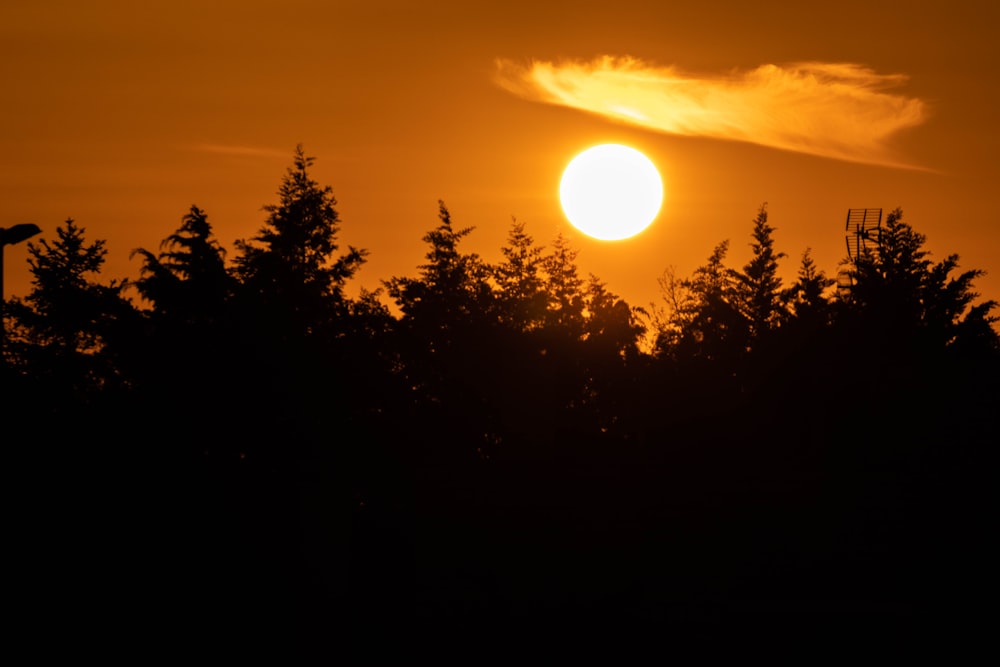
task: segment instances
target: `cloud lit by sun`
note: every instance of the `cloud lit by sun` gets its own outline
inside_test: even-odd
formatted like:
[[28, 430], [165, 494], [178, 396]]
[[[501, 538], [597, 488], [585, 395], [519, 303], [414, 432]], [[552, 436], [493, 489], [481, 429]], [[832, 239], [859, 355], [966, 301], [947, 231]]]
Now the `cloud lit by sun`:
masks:
[[914, 167], [894, 153], [889, 140], [901, 130], [921, 125], [929, 114], [924, 100], [886, 92], [906, 82], [905, 74], [881, 74], [859, 64], [806, 62], [783, 65], [765, 64], [755, 69], [711, 77], [688, 75], [673, 67], [655, 66], [636, 59], [605, 56], [593, 61], [533, 62], [524, 67], [507, 60], [498, 60], [498, 83], [509, 91], [532, 100], [574, 108], [665, 133], [734, 140], [847, 161], [901, 167]]

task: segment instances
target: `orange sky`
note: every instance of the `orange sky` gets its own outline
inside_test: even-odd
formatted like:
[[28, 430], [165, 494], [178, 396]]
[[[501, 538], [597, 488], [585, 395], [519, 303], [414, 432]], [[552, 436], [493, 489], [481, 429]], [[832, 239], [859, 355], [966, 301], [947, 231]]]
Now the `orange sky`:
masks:
[[[67, 216], [76, 219], [90, 237], [109, 240], [104, 280], [137, 276], [138, 264], [128, 253], [139, 245], [155, 250], [193, 203], [204, 209], [224, 245], [257, 232], [298, 142], [317, 159], [313, 175], [334, 189], [342, 222], [340, 241], [371, 251], [356, 283], [371, 288], [393, 275], [413, 275], [426, 249], [420, 237], [437, 224], [437, 199], [446, 201], [458, 226], [476, 226], [466, 248], [496, 261], [514, 215], [545, 245], [560, 231], [571, 235], [582, 273], [594, 272], [634, 306], [657, 299], [657, 278], [670, 264], [686, 276], [724, 239], [731, 239], [730, 265], [746, 262], [752, 218], [765, 200], [788, 278], [806, 246], [830, 276], [845, 253], [843, 230], [847, 208], [901, 206], [936, 258], [959, 252], [962, 266], [990, 272], [976, 284], [985, 297], [1000, 299], [1000, 227], [993, 192], [1000, 181], [998, 14], [992, 2], [883, 2], [847, 0], [816, 9], [799, 2], [494, 2], [159, 1], [152, 2], [8, 0], [0, 8], [0, 127], [0, 226], [34, 221], [48, 238]], [[573, 154], [606, 140], [630, 144], [651, 156], [665, 179], [666, 200], [656, 223], [633, 240], [610, 243], [586, 239], [563, 220], [557, 197], [560, 172]], [[643, 76], [622, 82], [620, 68], [605, 74], [648, 122], [628, 125], [591, 107], [610, 93], [586, 89], [601, 62], [632, 63]], [[30, 279], [24, 244], [6, 248], [5, 293], [25, 295]], [[544, 89], [524, 73], [544, 67], [557, 88]], [[580, 94], [559, 98], [552, 89]]]

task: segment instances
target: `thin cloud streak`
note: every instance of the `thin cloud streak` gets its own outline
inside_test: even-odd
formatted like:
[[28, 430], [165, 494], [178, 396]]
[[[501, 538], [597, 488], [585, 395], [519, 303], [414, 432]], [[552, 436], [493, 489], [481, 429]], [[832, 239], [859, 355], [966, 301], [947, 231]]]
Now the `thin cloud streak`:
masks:
[[903, 74], [880, 74], [862, 64], [807, 62], [780, 65], [770, 64], [717, 77], [699, 77], [680, 72], [677, 68], [651, 65], [637, 59], [606, 56], [593, 61], [533, 62], [525, 66], [506, 60], [497, 60], [497, 83], [506, 90], [531, 100], [570, 107], [664, 133], [749, 142], [786, 150], [854, 162], [906, 168], [919, 168], [895, 155], [889, 140], [900, 131], [921, 125], [929, 115], [925, 101], [887, 92], [908, 80]]
[[249, 146], [210, 144], [199, 144], [191, 147], [195, 151], [224, 155], [242, 157], [282, 157], [287, 158], [291, 151], [281, 151], [274, 149]]

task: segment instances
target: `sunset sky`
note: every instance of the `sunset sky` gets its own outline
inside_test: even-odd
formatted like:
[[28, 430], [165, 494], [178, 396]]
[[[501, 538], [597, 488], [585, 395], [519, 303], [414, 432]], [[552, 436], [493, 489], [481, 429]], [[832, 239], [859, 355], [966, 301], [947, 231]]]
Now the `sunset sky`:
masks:
[[[1000, 299], [1000, 225], [995, 192], [1000, 179], [1000, 47], [995, 36], [1000, 10], [987, 0], [907, 3], [850, 0], [813, 7], [801, 2], [492, 2], [261, 0], [217, 1], [6, 0], [0, 7], [0, 121], [0, 227], [33, 221], [47, 239], [70, 216], [94, 239], [107, 239], [108, 259], [102, 278], [135, 278], [140, 264], [128, 254], [139, 245], [154, 251], [194, 203], [206, 211], [223, 245], [257, 233], [298, 143], [316, 159], [314, 178], [333, 187], [342, 221], [340, 241], [371, 252], [355, 283], [376, 289], [381, 279], [414, 274], [427, 248], [420, 238], [437, 224], [437, 199], [446, 202], [457, 226], [475, 226], [465, 249], [498, 261], [513, 215], [545, 246], [561, 231], [571, 238], [582, 274], [594, 273], [636, 307], [657, 299], [657, 278], [669, 265], [686, 276], [724, 239], [732, 241], [728, 264], [740, 267], [748, 258], [751, 220], [766, 201], [786, 279], [793, 278], [803, 249], [811, 246], [816, 263], [832, 277], [845, 254], [844, 223], [848, 208], [904, 208], [904, 219], [926, 236], [934, 259], [958, 252], [962, 267], [988, 271], [976, 284], [986, 298]], [[604, 141], [637, 147], [658, 164], [666, 195], [659, 218], [640, 236], [616, 242], [589, 240], [566, 223], [557, 201], [561, 171], [576, 153]], [[6, 248], [5, 294], [22, 296], [29, 290], [26, 244]]]

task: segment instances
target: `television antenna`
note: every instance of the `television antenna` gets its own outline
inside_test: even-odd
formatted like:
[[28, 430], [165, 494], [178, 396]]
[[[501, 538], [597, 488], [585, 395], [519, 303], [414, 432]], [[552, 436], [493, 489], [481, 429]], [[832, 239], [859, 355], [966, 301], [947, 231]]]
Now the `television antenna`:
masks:
[[877, 256], [881, 243], [881, 236], [882, 208], [877, 208], [848, 209], [845, 230], [845, 237], [848, 255], [848, 261], [838, 273], [837, 282], [838, 289], [842, 291], [849, 291], [853, 284], [854, 269], [859, 259], [865, 256], [872, 258]]
[[881, 241], [882, 208], [867, 208], [865, 209], [848, 209], [846, 225], [846, 240], [848, 255], [852, 263], [856, 263], [861, 256], [867, 254], [877, 254]]

